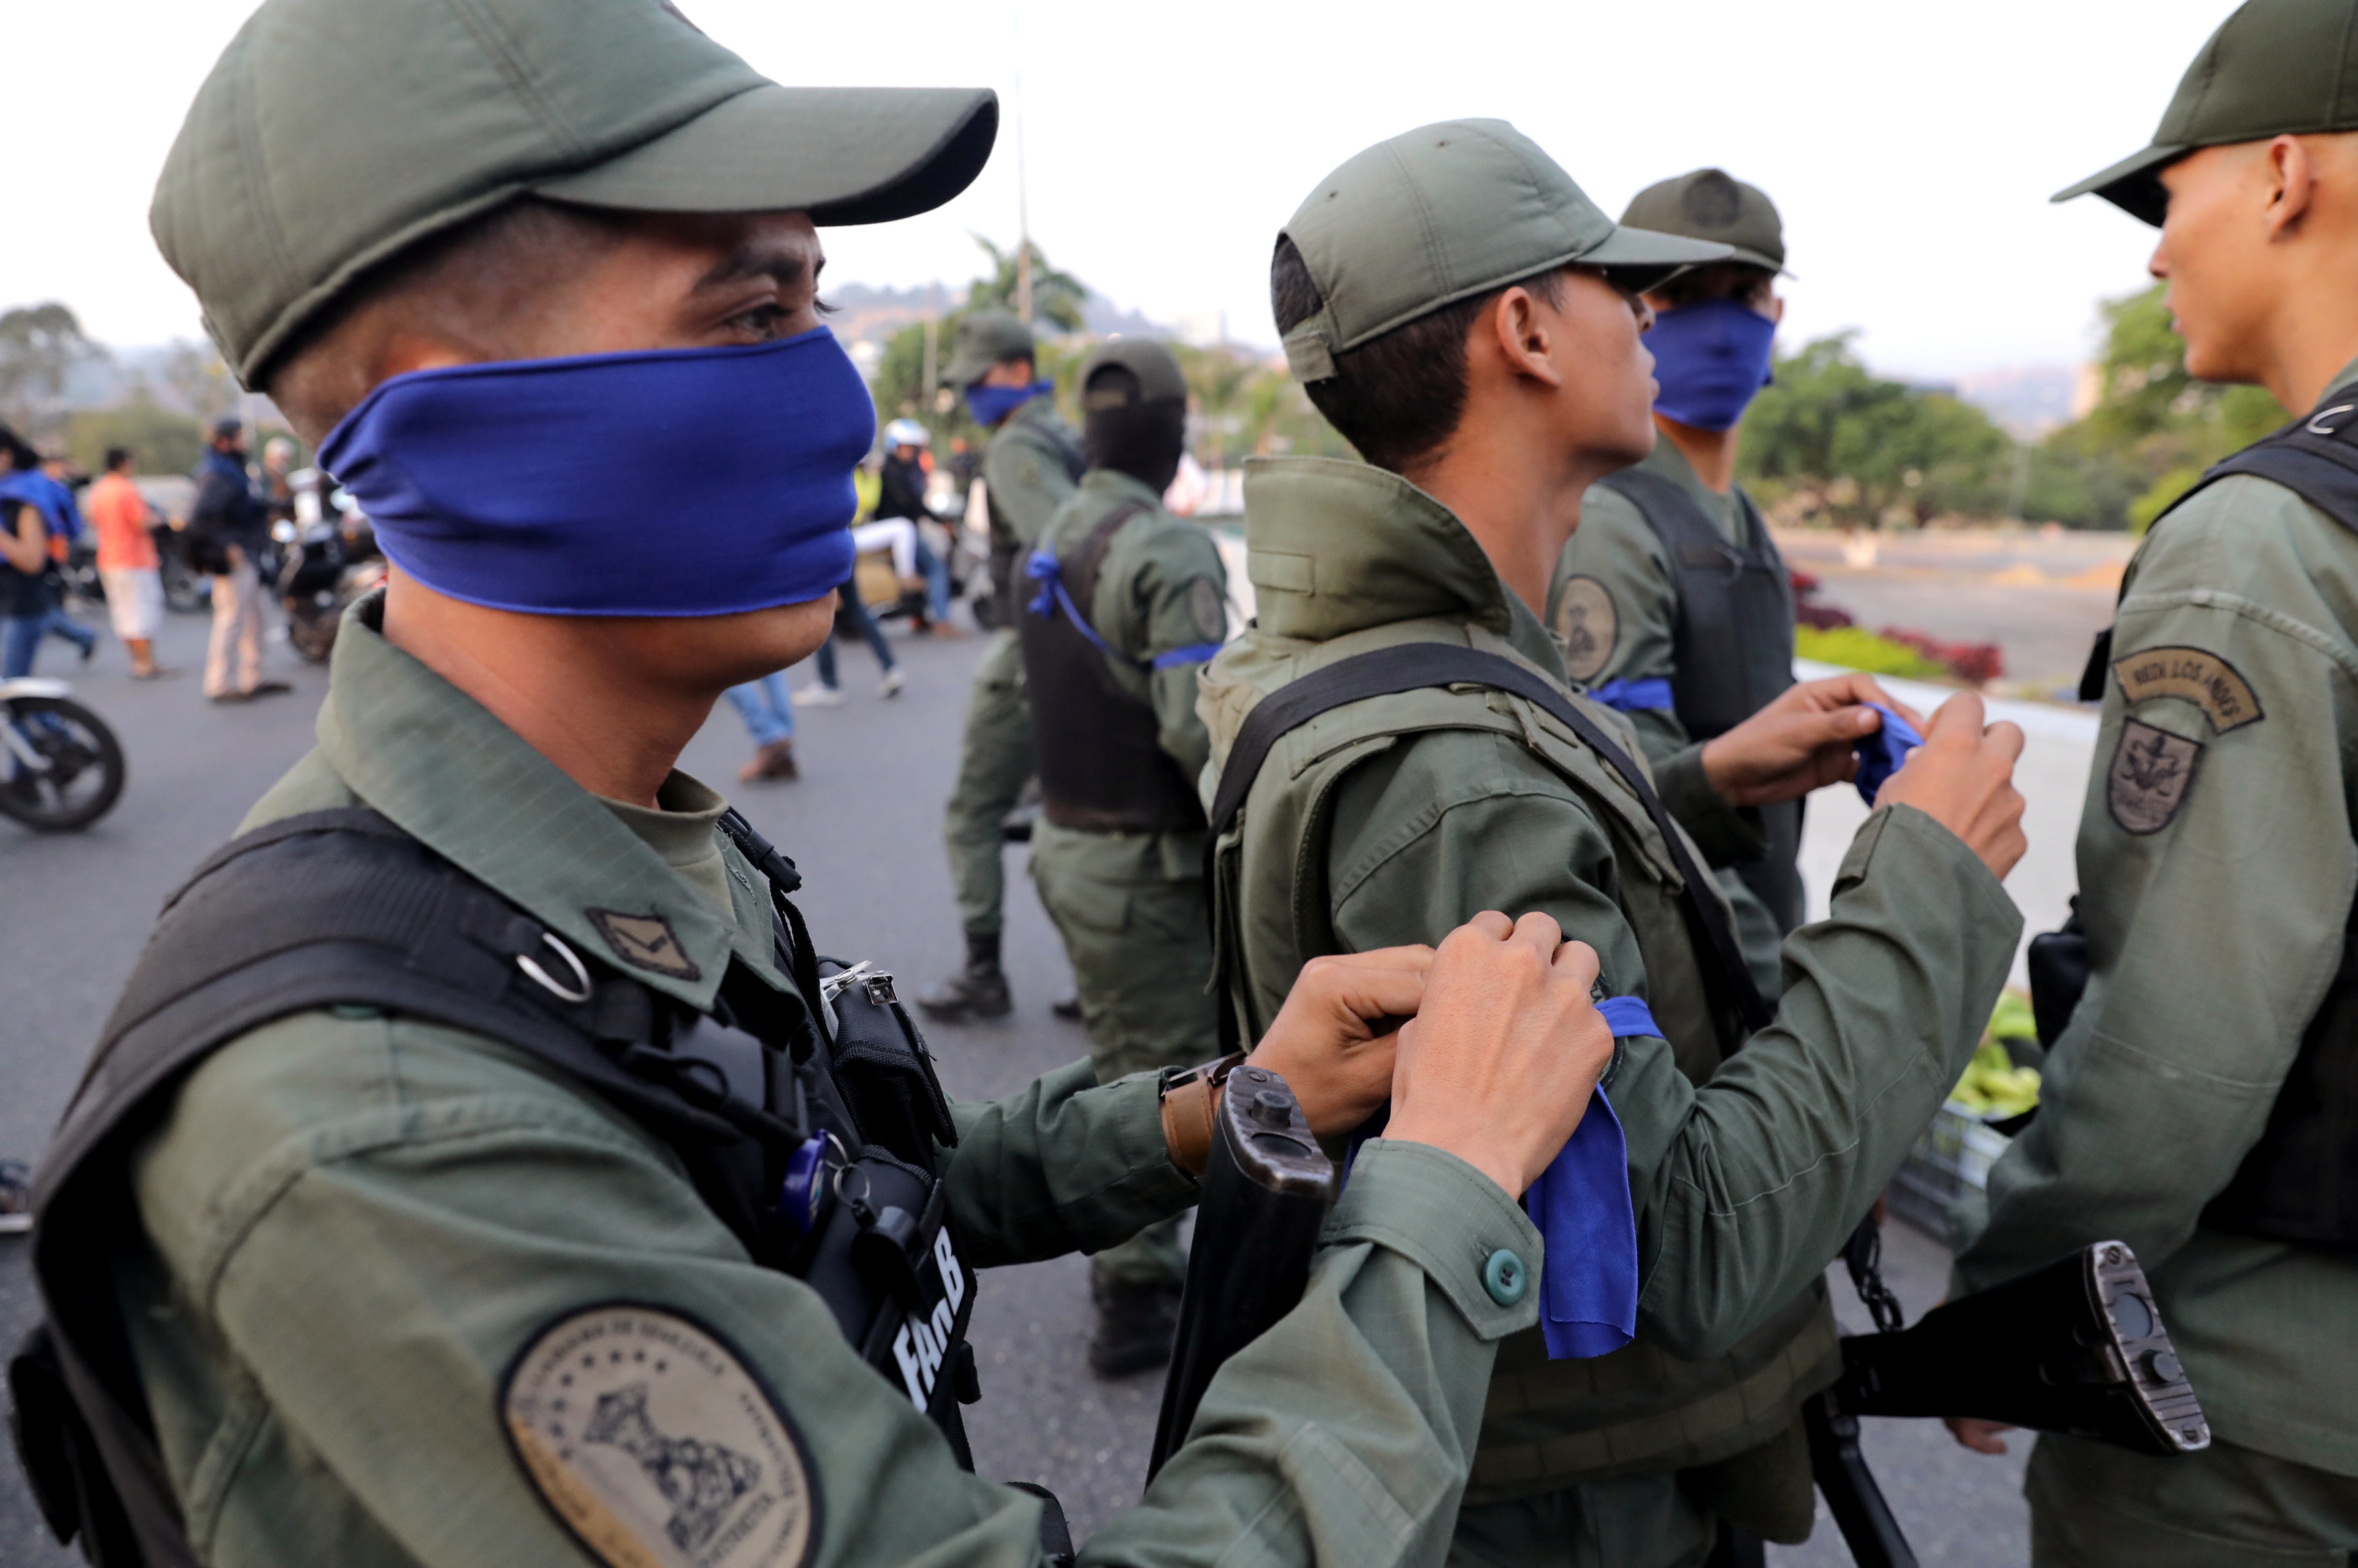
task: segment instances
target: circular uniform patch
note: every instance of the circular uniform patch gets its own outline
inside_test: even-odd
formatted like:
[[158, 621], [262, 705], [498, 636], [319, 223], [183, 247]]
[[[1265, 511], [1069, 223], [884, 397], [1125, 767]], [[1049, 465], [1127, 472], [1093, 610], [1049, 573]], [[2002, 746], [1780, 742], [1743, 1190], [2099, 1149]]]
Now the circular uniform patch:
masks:
[[1558, 600], [1555, 630], [1564, 646], [1567, 673], [1574, 681], [1589, 682], [1606, 666], [1614, 651], [1617, 636], [1617, 611], [1610, 592], [1600, 580], [1585, 575], [1568, 579]]
[[1206, 641], [1216, 642], [1226, 640], [1228, 622], [1225, 600], [1220, 589], [1210, 579], [1198, 578], [1190, 585], [1188, 599], [1190, 612], [1196, 629]]
[[543, 1328], [518, 1357], [502, 1387], [502, 1416], [514, 1453], [537, 1492], [590, 1552], [611, 1568], [798, 1568], [813, 1557], [819, 1534], [819, 1509], [802, 1439], [759, 1380], [725, 1340], [676, 1312], [610, 1303], [573, 1312]]

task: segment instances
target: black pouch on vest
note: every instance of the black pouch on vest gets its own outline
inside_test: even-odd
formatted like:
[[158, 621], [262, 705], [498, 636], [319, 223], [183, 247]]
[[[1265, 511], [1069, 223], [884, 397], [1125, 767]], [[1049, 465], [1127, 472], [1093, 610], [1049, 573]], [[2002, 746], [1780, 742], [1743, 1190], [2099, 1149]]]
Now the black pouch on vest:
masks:
[[833, 1071], [857, 1106], [862, 1137], [930, 1174], [936, 1170], [935, 1145], [956, 1146], [955, 1126], [923, 1037], [894, 992], [892, 976], [866, 963], [846, 968], [836, 960], [822, 958], [820, 988], [837, 1020]]
[[2051, 1050], [2071, 1019], [2087, 986], [2090, 974], [2088, 937], [2079, 916], [2076, 895], [2071, 900], [2071, 913], [2061, 929], [2032, 937], [2026, 958], [2036, 1032], [2040, 1047]]

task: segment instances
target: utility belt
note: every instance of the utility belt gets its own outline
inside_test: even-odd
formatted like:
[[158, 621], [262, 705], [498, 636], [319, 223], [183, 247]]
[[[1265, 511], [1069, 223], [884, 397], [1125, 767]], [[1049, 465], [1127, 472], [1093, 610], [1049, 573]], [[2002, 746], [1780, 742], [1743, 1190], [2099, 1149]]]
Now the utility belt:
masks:
[[100, 1564], [194, 1563], [114, 1292], [113, 1260], [141, 1235], [126, 1173], [133, 1148], [188, 1075], [215, 1050], [270, 1020], [335, 1004], [367, 1006], [501, 1040], [599, 1092], [677, 1155], [701, 1198], [759, 1264], [800, 1279], [824, 1300], [846, 1338], [892, 1388], [931, 1415], [971, 1469], [958, 1407], [979, 1397], [968, 1327], [977, 1278], [959, 1252], [936, 1156], [957, 1139], [927, 1050], [885, 973], [819, 958], [787, 893], [801, 883], [791, 863], [731, 811], [721, 827], [772, 885], [777, 962], [797, 987], [782, 992], [733, 959], [709, 1013], [699, 1013], [594, 960], [371, 810], [318, 812], [265, 826], [211, 856], [168, 903], [38, 1174], [31, 1260], [47, 1314], [8, 1368], [18, 1452], [48, 1523]]

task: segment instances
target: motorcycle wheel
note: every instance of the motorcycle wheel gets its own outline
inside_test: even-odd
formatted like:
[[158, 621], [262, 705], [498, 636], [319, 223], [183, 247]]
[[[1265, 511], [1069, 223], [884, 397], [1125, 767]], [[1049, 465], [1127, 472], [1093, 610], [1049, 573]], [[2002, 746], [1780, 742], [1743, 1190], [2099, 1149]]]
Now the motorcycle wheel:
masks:
[[176, 554], [163, 557], [160, 573], [166, 604], [170, 611], [179, 613], [194, 613], [205, 611], [209, 607], [210, 584], [203, 577], [191, 571]]
[[302, 620], [290, 613], [287, 619], [289, 645], [306, 661], [316, 664], [327, 662], [331, 654], [341, 619], [340, 615], [323, 614], [313, 620]]
[[0, 780], [0, 813], [38, 832], [80, 830], [101, 817], [114, 806], [125, 783], [125, 762], [120, 744], [111, 729], [92, 711], [69, 699], [51, 697], [17, 697], [0, 705], [0, 721], [49, 765], [41, 773], [26, 767], [11, 744], [0, 749], [0, 766], [8, 769], [8, 776]]

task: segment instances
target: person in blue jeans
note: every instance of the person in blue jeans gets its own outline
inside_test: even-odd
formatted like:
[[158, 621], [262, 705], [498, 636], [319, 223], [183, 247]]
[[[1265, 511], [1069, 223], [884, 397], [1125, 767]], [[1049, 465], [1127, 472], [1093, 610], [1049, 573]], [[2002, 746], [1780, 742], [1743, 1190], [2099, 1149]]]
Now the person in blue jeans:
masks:
[[[848, 582], [838, 589], [838, 629], [847, 622], [863, 637], [877, 658], [882, 674], [880, 695], [886, 699], [899, 696], [905, 682], [888, 642], [860, 598], [853, 584]], [[817, 679], [794, 692], [793, 701], [805, 707], [838, 707], [845, 699], [839, 686], [836, 654], [837, 635], [832, 632], [817, 653]]]
[[767, 780], [790, 781], [799, 776], [792, 744], [795, 730], [792, 703], [783, 672], [773, 673], [727, 689], [725, 694], [742, 719], [756, 748], [753, 757], [738, 772], [741, 784]]

